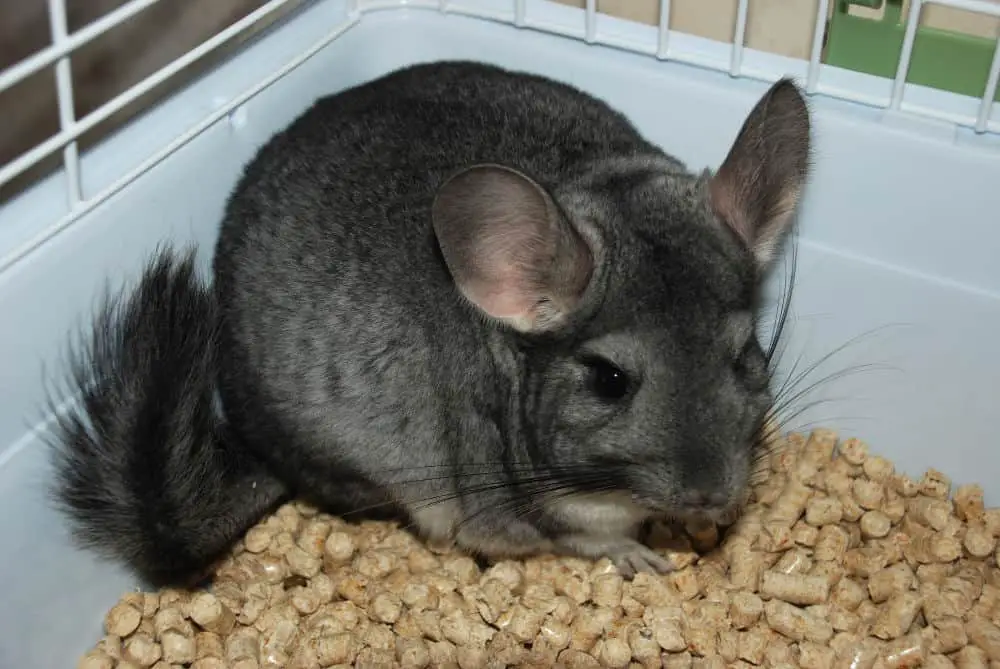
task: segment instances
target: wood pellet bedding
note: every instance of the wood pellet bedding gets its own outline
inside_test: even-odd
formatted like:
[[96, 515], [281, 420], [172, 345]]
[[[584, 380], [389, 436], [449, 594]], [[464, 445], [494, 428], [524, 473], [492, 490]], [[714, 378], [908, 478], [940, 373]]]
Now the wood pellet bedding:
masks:
[[288, 504], [250, 530], [219, 568], [208, 591], [128, 593], [106, 614], [106, 636], [78, 662], [78, 669], [178, 669], [314, 669], [336, 667], [613, 667], [644, 668], [801, 667], [805, 669], [919, 667], [1000, 669], [1000, 570], [997, 566], [1000, 509], [985, 509], [979, 485], [952, 486], [945, 474], [930, 469], [918, 481], [896, 472], [893, 465], [856, 439], [839, 440], [833, 431], [817, 430], [808, 435], [793, 432], [778, 440], [770, 454], [770, 472], [753, 489], [750, 503], [732, 528], [653, 526], [649, 542], [669, 556], [678, 569], [667, 575], [640, 574], [626, 581], [608, 560], [590, 561], [549, 556], [498, 563], [483, 571], [466, 555], [426, 546], [397, 525], [386, 522], [348, 523], [298, 503]]

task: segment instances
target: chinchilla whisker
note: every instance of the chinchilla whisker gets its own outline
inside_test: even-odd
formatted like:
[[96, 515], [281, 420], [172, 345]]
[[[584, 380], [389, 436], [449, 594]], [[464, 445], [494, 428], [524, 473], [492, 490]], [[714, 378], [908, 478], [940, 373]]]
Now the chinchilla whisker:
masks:
[[[801, 375], [800, 368], [805, 359], [805, 352], [800, 352], [788, 370], [784, 372], [782, 380], [778, 386], [774, 391], [774, 396], [780, 396], [786, 393], [789, 385], [795, 383], [797, 378]], [[774, 384], [777, 374], [781, 371], [778, 365], [772, 364], [769, 369], [768, 374], [770, 383]], [[810, 373], [807, 370], [805, 374]]]
[[[417, 510], [460, 498], [465, 494], [505, 489], [510, 486], [510, 481], [502, 480], [479, 486], [441, 493], [422, 498], [403, 500], [392, 498], [382, 502], [352, 509], [342, 512], [344, 516], [361, 514], [389, 507], [397, 506], [402, 507], [406, 502]], [[443, 479], [437, 478], [428, 478], [421, 481], [431, 482]], [[414, 480], [407, 483], [413, 483], [420, 482]]]
[[[819, 405], [844, 401], [845, 398], [826, 397], [813, 399], [807, 402], [794, 405], [790, 402], [775, 407], [772, 414], [773, 418], [773, 426], [763, 428], [757, 434], [758, 438], [765, 439], [772, 439], [783, 432], [787, 432], [786, 424], [790, 418], [799, 415], [803, 412]], [[768, 429], [766, 433], [762, 430]]]
[[499, 511], [510, 511], [525, 500], [530, 500], [534, 499], [534, 495], [545, 494], [551, 491], [564, 488], [566, 484], [557, 481], [553, 481], [547, 484], [528, 491], [521, 492], [506, 499], [487, 505], [481, 505], [476, 511], [466, 514], [459, 520], [454, 528], [456, 532], [464, 526], [468, 525], [485, 513], [489, 513]]
[[[532, 510], [543, 509], [545, 500], [551, 499], [553, 494], [565, 491], [576, 491], [565, 483], [555, 481], [549, 484], [521, 492], [508, 498], [488, 505], [484, 505], [474, 512], [463, 517], [456, 525], [456, 530], [471, 523], [484, 514], [499, 511], [507, 512], [514, 519], [522, 519]], [[546, 499], [539, 499], [540, 495]]]
[[762, 479], [767, 477], [771, 470], [771, 462], [770, 458], [767, 458], [754, 463], [749, 469], [747, 480], [748, 480], [748, 485], [753, 486], [758, 484]]
[[765, 451], [759, 456], [754, 458], [750, 465], [749, 470], [753, 472], [762, 467], [769, 467], [771, 462], [771, 457], [775, 451], [769, 450], [770, 451]]
[[[460, 498], [467, 493], [467, 489], [462, 490], [454, 490], [426, 497], [409, 500], [403, 500], [392, 498], [382, 502], [352, 509], [342, 512], [343, 516], [354, 516], [386, 508], [397, 507], [403, 508], [405, 503], [409, 504], [411, 509], [419, 510]], [[481, 486], [471, 490], [486, 491], [507, 489], [510, 484], [506, 481], [498, 481], [490, 484]], [[439, 479], [426, 479], [432, 481]]]
[[[604, 473], [597, 472], [589, 480], [580, 482], [576, 485], [570, 484], [562, 486], [557, 486], [552, 490], [547, 491], [544, 502], [551, 502], [560, 500], [570, 497], [579, 497], [623, 490], [620, 483], [613, 481]], [[543, 501], [531, 496], [527, 501], [529, 510], [542, 507]]]
[[[383, 472], [389, 472], [432, 469], [447, 469], [452, 472], [454, 468], [493, 467], [501, 468], [510, 467], [539, 467], [540, 465], [529, 461], [527, 462], [498, 460], [481, 462], [480, 461], [460, 462], [450, 461], [446, 463], [439, 464], [417, 465], [411, 465], [400, 467], [391, 467], [382, 469]], [[581, 465], [567, 465], [553, 464], [544, 466], [548, 468], [557, 469], [565, 468], [570, 469]]]
[[845, 398], [820, 398], [798, 406], [789, 414], [778, 417], [777, 423], [781, 427], [775, 427], [765, 439], [771, 439], [783, 432], [789, 432], [789, 423], [807, 411], [826, 404], [834, 404], [840, 401], [844, 401]]
[[[776, 395], [782, 393], [789, 384], [797, 383], [799, 378], [806, 375], [829, 359], [838, 354], [848, 347], [852, 343], [850, 340], [828, 352], [815, 361], [803, 372], [798, 371], [805, 358], [806, 351], [801, 349], [792, 364], [785, 374], [781, 384], [776, 391]], [[781, 370], [777, 360], [769, 360], [769, 376], [773, 382], [776, 376]]]
[[750, 466], [750, 476], [751, 480], [759, 471], [766, 471], [770, 468], [773, 456], [783, 450], [781, 446], [776, 445], [766, 449], [761, 449], [759, 454], [755, 457]]
[[[398, 480], [391, 482], [395, 484], [401, 484], [423, 482], [450, 478], [498, 475], [511, 475], [528, 474], [533, 475], [544, 472], [550, 475], [571, 475], [575, 472], [580, 471], [587, 472], [591, 465], [583, 464], [541, 464], [530, 462], [523, 463], [513, 462], [485, 465], [481, 463], [454, 463], [447, 465], [449, 472], [448, 476]], [[394, 470], [385, 471], [406, 471], [411, 468], [398, 468]]]
[[755, 448], [751, 461], [751, 467], [756, 466], [760, 463], [768, 461], [770, 457], [776, 450], [780, 449], [780, 442], [774, 442], [766, 445], [761, 441], [761, 445]]
[[[803, 357], [802, 351], [793, 364], [776, 394], [780, 394], [788, 385], [795, 386], [802, 382], [806, 376], [812, 373], [823, 364], [843, 353], [849, 348], [860, 344], [882, 331], [894, 326], [890, 324], [877, 327], [855, 336], [821, 356], [802, 372], [796, 375], [796, 370]], [[872, 366], [885, 369], [897, 369], [891, 366], [868, 363]], [[772, 374], [778, 372], [776, 366], [772, 366]]]
[[848, 422], [872, 420], [868, 417], [847, 415], [836, 415], [795, 425], [795, 430], [800, 431], [807, 431], [815, 427], [827, 425], [837, 422], [847, 423]]
[[[573, 466], [541, 467], [537, 465], [524, 465], [519, 467], [501, 466], [486, 470], [476, 471], [467, 471], [466, 465], [458, 465], [447, 473], [439, 476], [433, 476], [409, 479], [388, 480], [389, 485], [408, 485], [445, 480], [454, 480], [460, 477], [464, 479], [472, 477], [479, 477], [503, 475], [534, 474], [542, 470], [547, 470], [553, 475], [574, 472]], [[400, 468], [395, 471], [405, 471], [407, 468]], [[454, 471], [456, 467], [458, 471]]]
[[[873, 419], [872, 415], [840, 414], [823, 413], [815, 416], [807, 423], [796, 423], [795, 421], [808, 411], [820, 405], [844, 404], [846, 398], [828, 398], [824, 400], [818, 400], [810, 403], [788, 414], [783, 420], [783, 424], [787, 426], [787, 430], [803, 431], [807, 426], [812, 427], [835, 425], [842, 421], [869, 421]], [[847, 398], [853, 401], [858, 398]]]
[[786, 279], [782, 285], [782, 293], [779, 299], [779, 308], [777, 313], [776, 322], [766, 354], [766, 359], [769, 363], [774, 358], [777, 347], [782, 340], [784, 331], [787, 324], [793, 295], [797, 270], [797, 257], [798, 247], [797, 243], [791, 243], [791, 253], [783, 265], [786, 269]]
[[874, 364], [857, 365], [828, 374], [802, 387], [792, 386], [785, 390], [784, 394], [776, 396], [772, 406], [775, 413], [783, 411], [806, 396], [822, 387], [850, 376], [879, 370], [879, 366]]
[[772, 387], [772, 390], [775, 395], [782, 393], [792, 377], [797, 373], [798, 368], [804, 357], [804, 353], [800, 352], [787, 371], [784, 372], [783, 378], [776, 388], [773, 387], [776, 381], [777, 375], [780, 369], [776, 364], [770, 364], [767, 372], [768, 380]]
[[506, 499], [487, 505], [482, 505], [475, 511], [464, 516], [456, 525], [456, 531], [462, 527], [468, 525], [485, 513], [494, 512], [498, 510], [509, 512], [516, 517], [524, 517], [517, 515], [516, 510], [526, 503], [540, 503], [535, 496], [544, 495], [566, 488], [566, 483], [554, 481], [548, 484], [512, 496]]
[[776, 446], [776, 443], [769, 443], [761, 438], [755, 445], [752, 450], [751, 459], [751, 466], [753, 466], [757, 463], [767, 458]]
[[[492, 491], [509, 489], [513, 485], [551, 484], [556, 487], [571, 485], [568, 481], [588, 482], [590, 477], [598, 475], [584, 465], [563, 465], [552, 468], [559, 472], [571, 472], [579, 470], [578, 476], [570, 476], [558, 481], [552, 473], [538, 473], [537, 468], [532, 470], [524, 469], [537, 475], [512, 482], [508, 480], [494, 481], [476, 486], [466, 486], [460, 489], [430, 496], [405, 501], [414, 510], [424, 509], [456, 499]], [[344, 517], [356, 516], [392, 507], [403, 507], [402, 501], [397, 499], [387, 499], [386, 501], [341, 512]], [[410, 484], [449, 479], [453, 476], [430, 477], [394, 483]], [[410, 527], [413, 523], [407, 523], [404, 528]]]
[[769, 448], [769, 442], [782, 433], [784, 429], [782, 417], [774, 411], [773, 407], [767, 413], [768, 419], [760, 422], [752, 433], [750, 439], [751, 447], [755, 453], [763, 448], [764, 449]]
[[[782, 341], [774, 344], [774, 351], [766, 359], [768, 370], [768, 377], [772, 383], [779, 369], [777, 362], [787, 354], [790, 341], [783, 339]], [[802, 358], [801, 354], [793, 365], [793, 371]]]
[[748, 478], [748, 485], [751, 487], [755, 487], [763, 482], [770, 476], [771, 472], [769, 468], [765, 466], [751, 472]]
[[787, 276], [782, 283], [782, 288], [775, 308], [767, 310], [773, 312], [773, 319], [763, 351], [766, 363], [770, 366], [773, 360], [779, 357], [779, 346], [782, 353], [787, 345], [786, 330], [789, 324], [789, 318], [791, 306], [791, 292], [793, 287]]
[[[810, 364], [802, 370], [799, 369], [805, 358], [804, 353], [800, 353], [790, 369], [786, 372], [780, 385], [774, 394], [776, 401], [792, 391], [812, 374], [819, 369], [821, 365], [831, 359], [835, 355], [842, 351], [844, 347], [838, 347], [838, 349], [826, 354]], [[772, 380], [779, 370], [776, 367], [771, 370]], [[857, 365], [858, 369], [865, 365]]]
[[769, 468], [774, 455], [781, 452], [787, 448], [787, 441], [775, 439], [786, 431], [785, 420], [778, 416], [774, 416], [774, 420], [760, 425], [754, 437], [752, 458], [750, 467], [751, 471], [751, 480]]
[[[456, 498], [471, 496], [497, 490], [506, 490], [512, 487], [519, 487], [530, 486], [539, 484], [544, 485], [557, 482], [561, 485], [567, 485], [564, 481], [550, 474], [540, 474], [535, 476], [521, 479], [496, 481], [476, 486], [465, 486], [453, 492], [412, 500], [407, 500], [408, 504], [414, 508], [421, 509]], [[585, 477], [573, 477], [567, 480], [580, 480]]]
[[[473, 520], [481, 514], [492, 509], [500, 509], [513, 511], [516, 517], [523, 517], [523, 513], [519, 516], [516, 511], [523, 505], [527, 504], [529, 509], [543, 508], [544, 502], [552, 499], [551, 494], [563, 491], [573, 494], [583, 494], [594, 492], [592, 488], [609, 480], [606, 472], [591, 470], [580, 476], [565, 480], [551, 479], [540, 484], [533, 482], [529, 484], [524, 492], [491, 506], [485, 506], [476, 512], [460, 521], [459, 526]], [[586, 490], [580, 490], [578, 486], [586, 486]], [[558, 499], [563, 496], [559, 494]]]
[[[851, 375], [866, 372], [881, 371], [893, 368], [890, 366], [878, 363], [862, 363], [844, 368], [831, 373], [821, 378], [813, 383], [810, 388]], [[818, 364], [809, 367], [805, 370], [797, 377], [784, 387], [783, 393], [779, 393], [776, 398], [780, 399], [785, 394], [799, 389], [801, 384], [807, 379], [809, 375], [815, 372], [820, 368]]]
[[781, 424], [785, 426], [793, 420], [808, 411], [820, 406], [832, 405], [849, 401], [852, 398], [845, 396], [837, 396], [835, 397], [829, 397], [817, 398], [804, 403], [793, 406], [789, 405], [782, 408], [779, 418]]
[[[795, 431], [802, 432], [807, 431], [813, 428], [843, 421], [856, 421], [871, 420], [870, 417], [847, 415], [828, 415], [821, 418], [803, 423], [792, 423], [796, 418], [807, 411], [820, 405], [832, 403], [834, 397], [811, 402], [798, 408], [787, 417], [782, 418], [780, 428], [776, 427], [767, 435], [763, 438], [765, 442], [770, 441], [773, 436], [783, 432]], [[763, 459], [788, 447], [783, 440], [769, 445], [760, 447], [759, 457]]]
[[[445, 469], [452, 471], [455, 465], [452, 461], [448, 463], [420, 465], [411, 465], [399, 467], [388, 467], [381, 470], [384, 472], [394, 472], [435, 469]], [[474, 462], [458, 465], [465, 467], [501, 467], [509, 464], [501, 461], [495, 462]]]
[[[497, 491], [506, 491], [526, 489], [511, 497], [482, 506], [479, 510], [465, 515], [455, 526], [455, 531], [481, 515], [488, 512], [507, 509], [522, 499], [564, 488], [572, 484], [554, 476], [539, 476], [513, 481], [498, 481], [490, 484], [468, 487], [452, 492], [420, 498], [406, 500], [407, 507], [413, 510], [422, 510], [456, 499], [470, 499], [477, 495]], [[585, 477], [581, 476], [575, 479], [586, 484]], [[410, 527], [413, 523], [408, 523], [405, 527]]]
[[766, 424], [758, 427], [751, 437], [751, 442], [752, 454], [754, 458], [760, 457], [768, 452], [777, 446], [777, 439], [785, 432], [784, 421], [780, 416], [774, 416], [774, 418]]
[[570, 487], [557, 488], [546, 493], [546, 499], [543, 501], [531, 496], [526, 496], [522, 501], [523, 503], [515, 507], [512, 511], [514, 517], [520, 519], [538, 510], [544, 510], [545, 506], [544, 502], [549, 502], [563, 500], [568, 498], [577, 497], [588, 494], [607, 492], [617, 489], [612, 484], [601, 486], [595, 486], [586, 490], [581, 490]]

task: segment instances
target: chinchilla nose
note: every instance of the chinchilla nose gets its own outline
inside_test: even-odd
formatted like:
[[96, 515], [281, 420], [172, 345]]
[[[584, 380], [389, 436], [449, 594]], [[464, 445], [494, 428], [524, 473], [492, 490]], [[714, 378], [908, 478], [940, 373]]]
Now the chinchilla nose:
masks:
[[702, 510], [711, 510], [720, 509], [728, 505], [729, 497], [725, 492], [719, 491], [712, 491], [701, 489], [691, 489], [682, 494], [681, 500], [683, 505], [691, 509]]

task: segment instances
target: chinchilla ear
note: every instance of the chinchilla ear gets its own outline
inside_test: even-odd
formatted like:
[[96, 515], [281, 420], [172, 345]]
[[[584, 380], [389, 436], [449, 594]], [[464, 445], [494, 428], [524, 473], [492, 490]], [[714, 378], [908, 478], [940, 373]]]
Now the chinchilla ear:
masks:
[[432, 206], [433, 227], [444, 259], [461, 294], [485, 314], [521, 332], [536, 333], [557, 327], [577, 306], [589, 282], [593, 267], [593, 254], [581, 235], [563, 217], [549, 194], [532, 179], [513, 169], [497, 165], [477, 165], [466, 169], [448, 179], [439, 189]]
[[716, 215], [729, 226], [752, 251], [760, 269], [767, 269], [791, 224], [793, 215], [808, 176], [810, 157], [810, 118], [806, 103], [796, 86], [790, 80], [782, 79], [772, 86], [748, 115], [727, 157], [710, 182], [709, 189], [711, 205]]

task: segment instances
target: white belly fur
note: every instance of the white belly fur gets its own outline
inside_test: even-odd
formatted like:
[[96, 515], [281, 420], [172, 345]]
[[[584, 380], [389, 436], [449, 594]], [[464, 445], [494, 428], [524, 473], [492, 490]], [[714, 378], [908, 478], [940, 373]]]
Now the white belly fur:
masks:
[[637, 531], [642, 522], [649, 516], [649, 512], [635, 504], [628, 493], [620, 492], [607, 492], [576, 495], [547, 500], [546, 510], [555, 518], [578, 531], [593, 534], [613, 536], [630, 535]]

